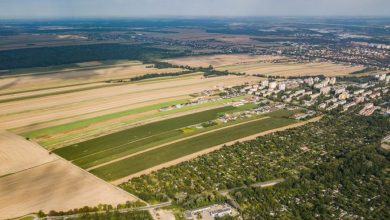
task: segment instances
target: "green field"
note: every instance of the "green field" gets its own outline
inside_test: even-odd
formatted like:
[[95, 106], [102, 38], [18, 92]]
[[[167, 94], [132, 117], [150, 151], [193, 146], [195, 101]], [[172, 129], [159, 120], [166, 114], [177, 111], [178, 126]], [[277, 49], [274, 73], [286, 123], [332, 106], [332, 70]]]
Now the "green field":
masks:
[[[246, 119], [240, 119], [230, 123], [226, 124], [221, 124], [212, 126], [205, 128], [200, 129], [185, 127], [176, 127], [170, 130], [166, 130], [160, 133], [152, 133], [150, 136], [142, 138], [129, 140], [129, 142], [112, 148], [95, 153], [90, 154], [73, 160], [73, 163], [83, 168], [90, 168], [94, 166], [136, 153], [153, 147], [171, 142], [176, 140], [212, 130], [230, 125], [236, 124], [259, 118], [257, 116], [256, 118]], [[235, 108], [231, 108], [233, 109], [224, 111], [224, 113], [228, 113], [234, 111], [238, 111], [241, 109]], [[180, 118], [175, 120], [181, 120]], [[197, 122], [201, 123], [200, 120]]]
[[296, 122], [295, 120], [277, 117], [275, 117], [259, 120], [212, 132], [182, 141], [143, 153], [91, 170], [92, 173], [106, 180], [111, 181], [133, 174], [146, 169], [196, 152], [221, 144], [265, 131], [285, 126]]
[[114, 150], [116, 147], [124, 150], [128, 148], [130, 144], [148, 139], [155, 141], [155, 137], [159, 135], [166, 136], [171, 131], [184, 127], [204, 122], [210, 120], [215, 119], [218, 115], [230, 110], [234, 109], [234, 107], [228, 106], [224, 107], [183, 116], [165, 120], [140, 126], [132, 128], [119, 132], [111, 134], [66, 147], [55, 150], [53, 152], [69, 160], [75, 160], [90, 155], [105, 152], [106, 150], [107, 155], [111, 155], [110, 150]]
[[[90, 168], [93, 173], [107, 180], [114, 180], [143, 170], [154, 166], [213, 146], [231, 141], [255, 134], [264, 131], [284, 126], [297, 121], [287, 118], [296, 111], [282, 110], [249, 118], [243, 118], [227, 123], [212, 124], [212, 126], [207, 126], [207, 124], [202, 128], [196, 128], [196, 125], [212, 121], [222, 114], [243, 111], [254, 108], [256, 105], [252, 104], [248, 104], [243, 106], [237, 107], [227, 106], [146, 124], [121, 131], [54, 150], [53, 152], [81, 167], [85, 169]], [[90, 119], [60, 126], [56, 129], [36, 131], [29, 134], [36, 138], [49, 132], [61, 132], [85, 126], [93, 123], [140, 112], [144, 112], [155, 108], [180, 103], [179, 101], [172, 102], [149, 106]], [[220, 100], [215, 102], [204, 103], [204, 105], [227, 102], [232, 100]], [[172, 111], [178, 111], [184, 109], [177, 109], [165, 112], [158, 112], [158, 114], [167, 114]], [[157, 146], [160, 147], [155, 149], [149, 149]], [[238, 96], [235, 100], [243, 98]], [[180, 140], [183, 138], [190, 138], [186, 140]], [[169, 144], [173, 141], [179, 142]], [[196, 137], [190, 137], [196, 134]], [[117, 171], [115, 167], [120, 168]], [[135, 153], [139, 154], [130, 156]], [[142, 120], [142, 117], [137, 119]], [[233, 127], [227, 127], [233, 125]]]

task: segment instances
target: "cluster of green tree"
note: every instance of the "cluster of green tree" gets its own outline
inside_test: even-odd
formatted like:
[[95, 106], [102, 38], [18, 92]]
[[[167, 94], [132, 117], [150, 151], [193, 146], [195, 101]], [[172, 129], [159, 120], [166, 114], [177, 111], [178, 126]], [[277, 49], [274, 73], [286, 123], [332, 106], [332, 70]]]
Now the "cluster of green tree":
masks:
[[265, 78], [274, 79], [285, 79], [288, 77], [280, 76], [271, 76], [263, 74], [253, 74], [253, 76]]
[[357, 83], [366, 83], [374, 81], [376, 81], [375, 76], [371, 75], [366, 76], [357, 77], [351, 76], [339, 76], [338, 75], [337, 80], [342, 81], [352, 82]]
[[176, 72], [170, 73], [157, 73], [147, 74], [130, 78], [130, 81], [138, 81], [147, 79], [163, 77], [173, 76], [177, 76], [189, 74], [193, 73], [194, 72], [189, 70], [187, 71]]
[[384, 171], [389, 168], [388, 153], [381, 152], [374, 144], [368, 144], [357, 149], [344, 149], [338, 152], [336, 156], [311, 169], [302, 171], [297, 177], [290, 178], [284, 183], [271, 189], [253, 188], [249, 188], [235, 191], [231, 194], [239, 204], [243, 207], [242, 213], [244, 218], [267, 219], [313, 219], [313, 217], [324, 219], [357, 219], [361, 218], [374, 219], [390, 219], [390, 214], [387, 209], [389, 202], [389, 190], [386, 184], [386, 175]]
[[113, 44], [112, 44], [94, 44], [90, 45], [63, 46], [53, 47], [31, 48], [0, 51], [0, 69], [30, 68], [31, 67], [42, 67], [75, 63], [100, 60], [114, 60], [123, 59], [146, 60], [171, 57], [184, 55], [183, 52], [150, 47], [146, 45]]
[[203, 72], [204, 76], [207, 77], [219, 76], [230, 75], [245, 75], [245, 73], [242, 73], [230, 72], [226, 70], [224, 71], [217, 70], [211, 65], [208, 67], [193, 67], [186, 65], [176, 65], [166, 62], [157, 61], [153, 60], [146, 60], [143, 62], [154, 64], [155, 68], [179, 68], [186, 69], [190, 71], [197, 72]]
[[[145, 63], [151, 63], [153, 64], [155, 68], [161, 68], [159, 69], [168, 68], [183, 68], [185, 67], [183, 66], [176, 65], [166, 62], [159, 61], [153, 60], [144, 60]], [[184, 68], [186, 69], [187, 69], [189, 68]]]
[[[233, 145], [184, 163], [133, 179], [120, 186], [126, 190], [150, 201], [157, 201], [170, 198], [178, 205], [184, 207], [199, 207], [209, 203], [217, 203], [223, 201], [223, 197], [218, 191], [244, 186], [248, 186], [254, 183], [280, 178], [287, 178], [286, 183], [267, 189], [247, 189], [237, 190], [231, 194], [241, 206], [245, 219], [271, 218], [275, 215], [288, 218], [305, 218], [309, 216], [320, 218], [338, 218], [346, 211], [350, 216], [370, 218], [378, 217], [376, 213], [384, 212], [389, 199], [390, 189], [385, 186], [384, 171], [389, 168], [388, 153], [379, 150], [380, 141], [390, 130], [390, 123], [387, 117], [376, 115], [367, 117], [350, 114], [335, 113], [324, 117], [321, 121], [305, 125], [301, 127], [260, 137], [255, 140]], [[347, 207], [337, 207], [342, 201]], [[382, 200], [374, 205], [377, 200]]]
[[303, 79], [312, 77], [313, 78], [317, 77], [321, 80], [325, 79], [326, 77], [323, 75], [304, 76], [287, 76], [289, 77], [281, 76], [270, 76], [263, 74], [253, 74], [253, 76], [266, 78], [273, 79]]
[[352, 72], [351, 74], [360, 74], [376, 70], [378, 69], [374, 68], [367, 67], [365, 68], [364, 69]]
[[103, 204], [99, 204], [99, 205], [95, 207], [91, 207], [85, 206], [81, 208], [77, 208], [67, 211], [58, 211], [52, 210], [48, 213], [47, 214], [42, 211], [39, 211], [38, 214], [39, 217], [52, 216], [58, 216], [71, 215], [83, 213], [87, 213], [100, 212], [104, 211], [107, 212], [111, 212], [122, 209], [131, 208], [142, 207], [146, 205], [145, 203], [138, 200], [134, 202], [129, 201], [124, 204], [119, 204], [115, 207], [111, 205]]
[[90, 214], [85, 214], [75, 217], [71, 217], [66, 219], [75, 220], [154, 220], [148, 211], [131, 211], [122, 213], [122, 212], [115, 211], [115, 212], [98, 213]]
[[328, 37], [320, 36], [318, 37], [305, 37], [281, 38], [252, 38], [252, 40], [255, 40], [262, 43], [279, 43], [283, 42], [300, 43], [323, 45], [339, 43], [347, 43], [350, 41], [347, 39], [338, 39], [331, 37], [333, 36]]
[[217, 125], [217, 122], [213, 121], [209, 121], [205, 122], [201, 124], [203, 128], [204, 126], [204, 128], [211, 127]]

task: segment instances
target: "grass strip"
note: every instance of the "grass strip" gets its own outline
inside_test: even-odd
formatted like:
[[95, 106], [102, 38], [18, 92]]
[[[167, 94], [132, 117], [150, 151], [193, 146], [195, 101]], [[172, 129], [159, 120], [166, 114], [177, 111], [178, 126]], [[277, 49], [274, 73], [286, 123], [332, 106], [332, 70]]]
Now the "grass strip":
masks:
[[153, 150], [128, 158], [91, 170], [90, 172], [108, 181], [115, 180], [141, 171], [163, 163], [165, 163], [196, 152], [221, 144], [239, 139], [248, 136], [276, 128], [283, 127], [296, 122], [295, 120], [283, 118], [271, 118], [263, 120], [257, 121], [209, 133], [163, 147]]

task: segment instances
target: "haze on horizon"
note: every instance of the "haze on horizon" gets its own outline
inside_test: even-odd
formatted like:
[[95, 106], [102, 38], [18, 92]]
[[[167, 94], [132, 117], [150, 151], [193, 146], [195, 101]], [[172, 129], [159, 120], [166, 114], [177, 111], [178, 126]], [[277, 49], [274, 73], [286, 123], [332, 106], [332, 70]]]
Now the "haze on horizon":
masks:
[[390, 0], [141, 0], [63, 0], [0, 0], [0, 18], [7, 18], [11, 19], [20, 18], [71, 18], [94, 17], [102, 18], [105, 17], [151, 17], [168, 16], [172, 17], [177, 16], [249, 16], [390, 16]]

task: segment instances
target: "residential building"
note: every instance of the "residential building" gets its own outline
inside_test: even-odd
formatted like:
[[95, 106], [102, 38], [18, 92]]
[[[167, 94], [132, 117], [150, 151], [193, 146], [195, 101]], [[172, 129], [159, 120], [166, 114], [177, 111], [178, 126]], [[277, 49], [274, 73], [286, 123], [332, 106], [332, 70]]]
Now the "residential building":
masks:
[[269, 89], [275, 89], [277, 86], [277, 82], [270, 82], [268, 86], [269, 86]]
[[331, 89], [331, 87], [329, 86], [328, 86], [321, 88], [320, 91], [321, 94], [329, 94]]

